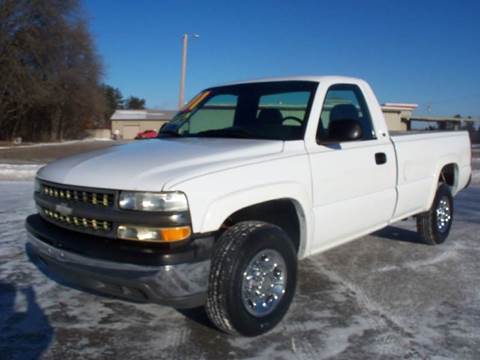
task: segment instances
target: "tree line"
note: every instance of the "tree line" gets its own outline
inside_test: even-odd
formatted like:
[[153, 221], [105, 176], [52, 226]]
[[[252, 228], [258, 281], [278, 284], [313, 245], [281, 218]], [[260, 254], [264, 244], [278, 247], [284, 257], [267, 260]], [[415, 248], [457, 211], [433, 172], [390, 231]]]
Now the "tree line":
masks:
[[141, 109], [145, 107], [145, 100], [135, 97], [123, 98], [120, 90], [102, 83], [102, 62], [95, 49], [94, 42], [89, 32], [85, 14], [78, 0], [0, 0], [0, 140], [8, 140], [18, 137], [32, 141], [45, 141], [80, 137], [86, 128], [110, 128], [109, 118], [116, 109]]

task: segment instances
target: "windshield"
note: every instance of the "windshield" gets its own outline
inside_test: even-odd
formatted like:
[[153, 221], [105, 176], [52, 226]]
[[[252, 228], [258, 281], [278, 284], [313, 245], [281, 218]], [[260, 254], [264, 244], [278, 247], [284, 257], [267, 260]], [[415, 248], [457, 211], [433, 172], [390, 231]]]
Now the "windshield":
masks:
[[214, 137], [289, 140], [299, 140], [303, 139], [305, 129], [317, 83], [306, 81], [283, 81], [281, 82], [271, 82], [251, 83], [220, 87], [205, 90], [192, 99], [170, 122], [163, 126], [159, 133], [159, 137], [173, 136], [178, 137]]

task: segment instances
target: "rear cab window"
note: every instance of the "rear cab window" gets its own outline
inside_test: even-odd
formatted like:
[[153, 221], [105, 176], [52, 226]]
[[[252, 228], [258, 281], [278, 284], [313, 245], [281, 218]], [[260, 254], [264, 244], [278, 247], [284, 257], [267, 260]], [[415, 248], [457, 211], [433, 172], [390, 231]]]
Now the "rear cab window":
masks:
[[263, 110], [272, 109], [280, 113], [282, 121], [281, 123], [287, 126], [302, 126], [306, 120], [305, 116], [307, 111], [308, 102], [310, 93], [305, 91], [299, 91], [297, 92], [287, 92], [261, 96], [259, 102], [257, 114], [257, 118], [259, 118]]

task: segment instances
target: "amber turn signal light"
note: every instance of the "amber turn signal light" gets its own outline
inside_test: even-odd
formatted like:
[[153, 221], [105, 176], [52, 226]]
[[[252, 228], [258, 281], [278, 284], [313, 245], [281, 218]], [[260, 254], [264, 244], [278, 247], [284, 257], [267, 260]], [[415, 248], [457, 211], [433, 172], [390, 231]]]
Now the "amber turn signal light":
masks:
[[188, 238], [191, 234], [191, 230], [190, 226], [172, 227], [165, 228], [149, 227], [133, 225], [119, 225], [117, 229], [117, 235], [120, 239], [140, 241], [145, 242], [157, 242], [161, 243], [182, 241]]

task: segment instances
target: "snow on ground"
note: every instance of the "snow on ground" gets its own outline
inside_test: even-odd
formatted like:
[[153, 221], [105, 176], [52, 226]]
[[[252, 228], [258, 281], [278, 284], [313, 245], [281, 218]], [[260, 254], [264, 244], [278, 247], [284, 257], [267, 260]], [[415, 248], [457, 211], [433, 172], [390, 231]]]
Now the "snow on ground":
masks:
[[456, 217], [449, 239], [442, 246], [427, 246], [419, 243], [414, 221], [408, 220], [300, 262], [297, 294], [288, 315], [272, 332], [257, 338], [229, 337], [213, 329], [201, 310], [180, 311], [154, 304], [136, 304], [86, 293], [58, 283], [43, 273], [25, 255], [26, 232], [23, 227], [25, 217], [34, 212], [31, 181], [0, 182], [0, 359], [113, 359], [120, 358], [151, 359], [309, 359], [480, 359], [480, 224], [480, 186], [472, 186], [456, 196]]
[[75, 140], [70, 140], [58, 142], [35, 143], [31, 144], [19, 145], [4, 146], [0, 146], [0, 150], [2, 149], [23, 148], [32, 148], [36, 147], [53, 146], [57, 146], [68, 145], [85, 142], [106, 141], [115, 141], [109, 138], [85, 138], [87, 139]]
[[33, 179], [36, 173], [39, 169], [46, 164], [0, 164], [0, 180], [29, 180]]
[[472, 181], [476, 183], [479, 182], [480, 182], [480, 170], [473, 170], [472, 175]]

